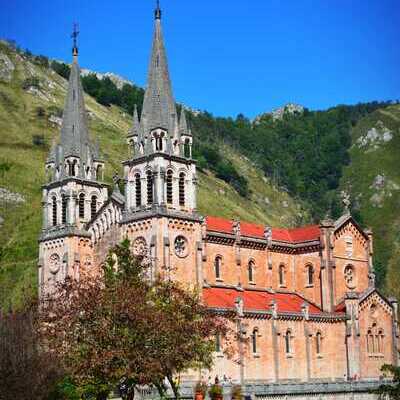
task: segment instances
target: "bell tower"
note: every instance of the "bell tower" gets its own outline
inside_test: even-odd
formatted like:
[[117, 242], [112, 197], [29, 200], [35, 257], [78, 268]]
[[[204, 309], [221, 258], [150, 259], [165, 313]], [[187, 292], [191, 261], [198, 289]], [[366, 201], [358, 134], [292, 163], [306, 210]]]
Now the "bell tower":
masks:
[[140, 118], [138, 108], [134, 108], [132, 127], [128, 134], [127, 140], [131, 150], [132, 157], [123, 163], [126, 186], [125, 195], [125, 208], [123, 220], [124, 233], [131, 241], [134, 251], [146, 251], [151, 261], [154, 271], [168, 271], [178, 279], [192, 283], [200, 281], [195, 271], [198, 243], [201, 239], [200, 228], [201, 220], [196, 210], [196, 164], [192, 157], [192, 134], [187, 122], [184, 107], [178, 114], [171, 84], [161, 25], [161, 10], [158, 3], [154, 13], [155, 23], [147, 82]]
[[83, 90], [80, 77], [80, 71], [78, 63], [77, 26], [74, 24], [72, 53], [73, 57], [63, 115], [60, 140], [53, 144], [51, 151], [46, 162], [46, 169], [48, 181], [43, 187], [43, 221], [42, 230], [39, 240], [39, 287], [43, 288], [48, 285], [65, 278], [68, 274], [79, 278], [83, 264], [89, 268], [92, 262], [90, 235], [85, 226], [90, 222], [107, 199], [108, 195], [107, 185], [102, 183], [104, 163], [100, 156], [98, 146], [91, 143], [89, 137]]

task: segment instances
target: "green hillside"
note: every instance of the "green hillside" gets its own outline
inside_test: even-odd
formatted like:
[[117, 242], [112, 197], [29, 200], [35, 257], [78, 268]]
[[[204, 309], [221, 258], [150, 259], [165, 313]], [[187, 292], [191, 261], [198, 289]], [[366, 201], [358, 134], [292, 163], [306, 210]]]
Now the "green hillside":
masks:
[[[44, 165], [50, 146], [59, 133], [59, 123], [67, 86], [67, 81], [44, 64], [32, 62], [32, 56], [14, 50], [0, 41], [0, 255], [0, 305], [4, 307], [20, 300], [23, 290], [36, 293], [36, 270], [38, 251], [37, 239], [41, 224], [41, 185], [45, 182]], [[202, 157], [202, 171], [199, 175], [199, 211], [203, 214], [211, 214], [280, 226], [290, 226], [308, 219], [307, 213], [302, 209], [300, 201], [295, 201], [286, 191], [279, 189], [247, 158], [231, 145], [221, 141], [216, 143], [218, 162], [208, 164], [206, 158]], [[106, 180], [110, 182], [115, 170], [122, 176], [121, 161], [128, 157], [128, 148], [124, 141], [132, 119], [123, 109], [113, 105], [107, 106], [101, 105], [92, 97], [86, 95], [86, 105], [89, 115], [90, 130], [92, 137], [97, 139], [106, 161]], [[229, 178], [232, 170], [246, 188], [246, 193], [240, 195], [235, 181]], [[204, 140], [204, 135], [197, 135], [194, 128], [194, 140]], [[216, 173], [223, 178], [218, 180]]]
[[373, 229], [375, 249], [374, 261], [380, 284], [386, 283], [387, 291], [400, 296], [400, 275], [398, 269], [398, 262], [400, 238], [400, 215], [399, 211], [400, 203], [400, 104], [377, 110], [360, 120], [352, 130], [352, 145], [350, 149], [351, 163], [344, 170], [341, 186], [350, 193], [353, 200], [353, 207], [362, 224], [369, 226]]

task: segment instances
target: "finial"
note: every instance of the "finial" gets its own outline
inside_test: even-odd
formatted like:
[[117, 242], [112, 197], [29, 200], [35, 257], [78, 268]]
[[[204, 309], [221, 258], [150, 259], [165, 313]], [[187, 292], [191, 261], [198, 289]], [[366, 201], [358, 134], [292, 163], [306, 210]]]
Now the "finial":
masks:
[[71, 35], [71, 37], [73, 40], [73, 44], [72, 53], [74, 58], [76, 58], [78, 55], [77, 38], [79, 34], [78, 28], [78, 24], [74, 22], [73, 27], [73, 31]]
[[161, 19], [161, 12], [159, 0], [157, 0], [155, 12], [155, 19]]

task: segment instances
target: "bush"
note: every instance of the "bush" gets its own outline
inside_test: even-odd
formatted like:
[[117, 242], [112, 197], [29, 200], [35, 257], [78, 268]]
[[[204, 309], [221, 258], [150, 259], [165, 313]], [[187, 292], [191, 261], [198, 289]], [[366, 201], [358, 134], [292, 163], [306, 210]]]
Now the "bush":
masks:
[[43, 55], [38, 55], [40, 56], [35, 56], [33, 59], [33, 63], [37, 65], [42, 66], [46, 68], [50, 67], [49, 66], [49, 61], [48, 57], [47, 57]]
[[32, 87], [35, 88], [39, 89], [40, 87], [40, 81], [38, 77], [29, 77], [31, 78], [27, 78], [23, 81], [22, 86], [23, 89], [26, 90]]
[[212, 385], [209, 390], [209, 395], [212, 400], [221, 398], [223, 394], [223, 390], [222, 386], [217, 383], [216, 383]]
[[58, 62], [56, 61], [52, 61], [51, 65], [51, 69], [54, 71], [59, 75], [68, 80], [69, 78], [70, 71], [70, 67], [67, 64]]
[[207, 383], [203, 381], [198, 381], [195, 386], [195, 393], [200, 393], [205, 397], [207, 390]]
[[36, 113], [37, 117], [40, 117], [41, 118], [46, 116], [46, 112], [44, 108], [40, 106], [39, 105], [36, 109]]
[[32, 138], [32, 144], [35, 146], [44, 146], [45, 144], [45, 140], [44, 135], [33, 135]]
[[242, 389], [240, 385], [234, 385], [232, 388], [231, 392], [231, 396], [232, 400], [240, 400], [242, 397]]

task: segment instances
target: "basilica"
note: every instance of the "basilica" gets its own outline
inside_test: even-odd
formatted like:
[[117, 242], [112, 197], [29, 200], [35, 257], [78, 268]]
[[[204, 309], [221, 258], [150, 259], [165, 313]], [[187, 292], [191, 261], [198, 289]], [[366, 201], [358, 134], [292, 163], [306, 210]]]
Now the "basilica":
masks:
[[[130, 240], [133, 254], [148, 257], [151, 276], [167, 270], [170, 278], [200, 289], [205, 305], [216, 312], [236, 313], [238, 333], [248, 339], [244, 344], [238, 340], [238, 357], [228, 358], [224, 352], [224, 341], [216, 338], [214, 368], [206, 375], [223, 377], [232, 382], [259, 387], [282, 387], [295, 383], [297, 388], [309, 388], [322, 383], [338, 384], [338, 393], [348, 393], [347, 384], [378, 381], [382, 364], [398, 364], [398, 340], [397, 301], [382, 294], [375, 287], [373, 260], [373, 236], [371, 231], [362, 229], [347, 210], [338, 220], [325, 219], [318, 224], [290, 229], [267, 226], [199, 214], [196, 205], [197, 178], [196, 162], [192, 157], [192, 143], [197, 137], [187, 124], [184, 107], [178, 114], [172, 90], [161, 26], [161, 10], [157, 6], [147, 85], [140, 116], [136, 108], [127, 140], [131, 156], [122, 163], [124, 190], [120, 191], [119, 186], [111, 187], [103, 182], [104, 161], [98, 148], [90, 139], [78, 61], [78, 49], [75, 44], [59, 142], [51, 150], [46, 163], [48, 181], [43, 187], [43, 225], [39, 241], [39, 286], [41, 291], [67, 276], [78, 278], [84, 273], [98, 271], [110, 248], [126, 237]], [[187, 381], [197, 381], [205, 371], [187, 373]]]

